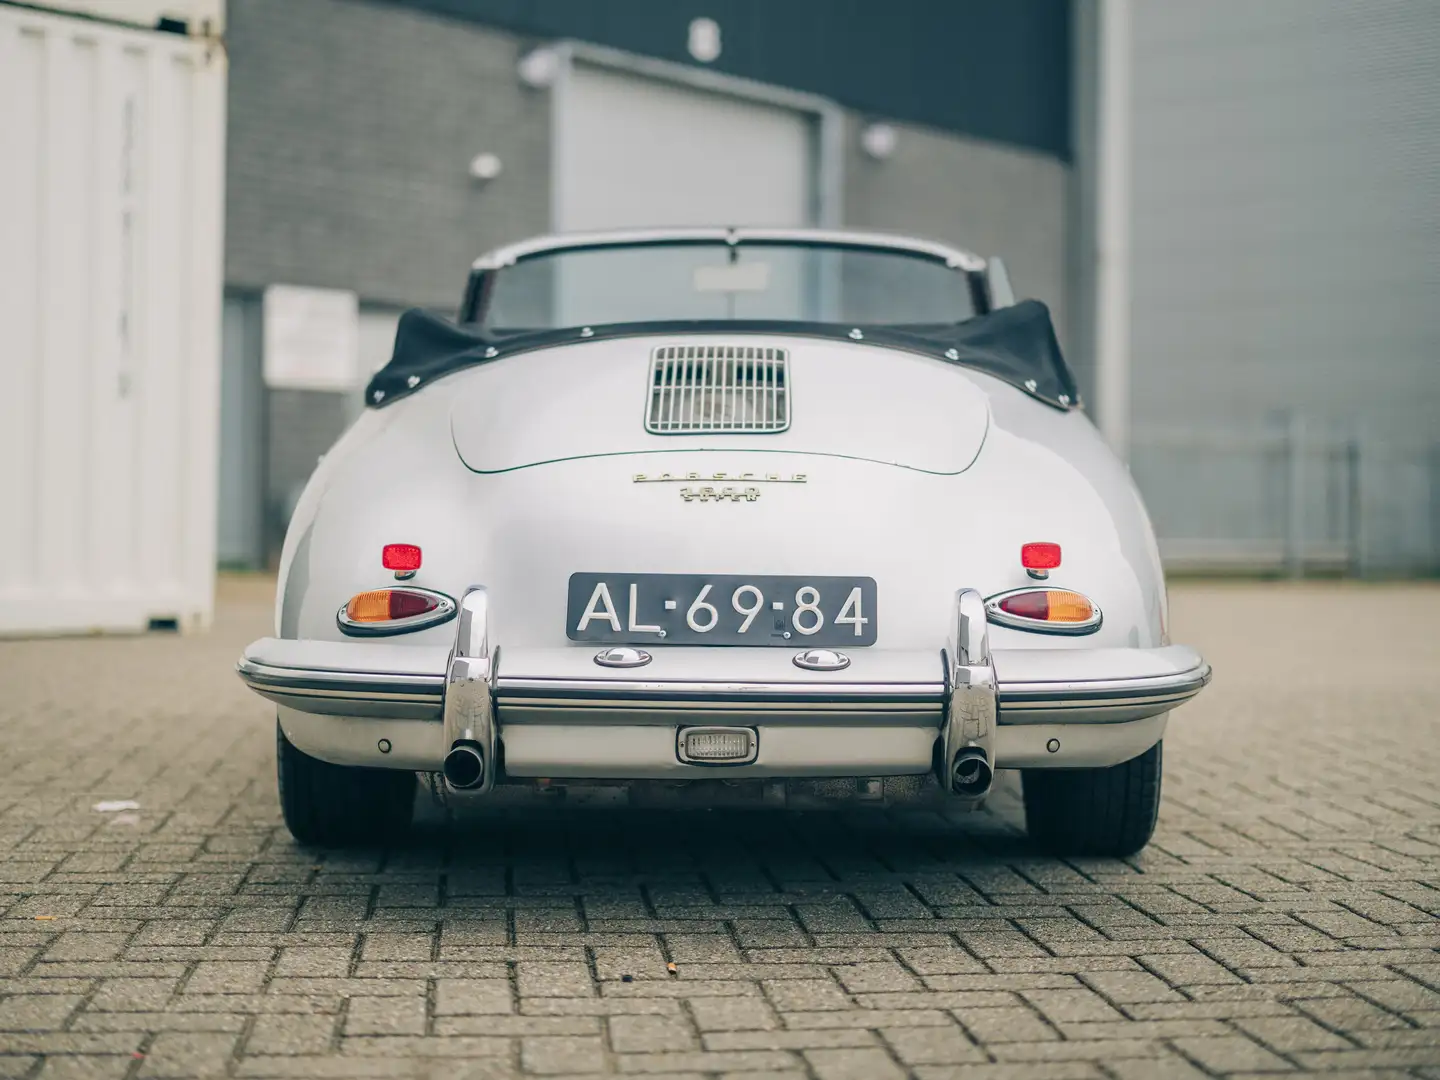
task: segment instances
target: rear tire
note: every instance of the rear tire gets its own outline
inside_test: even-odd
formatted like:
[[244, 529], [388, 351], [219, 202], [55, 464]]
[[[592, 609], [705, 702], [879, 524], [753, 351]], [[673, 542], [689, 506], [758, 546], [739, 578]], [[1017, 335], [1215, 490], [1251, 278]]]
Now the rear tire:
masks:
[[285, 823], [296, 840], [303, 844], [335, 847], [372, 844], [396, 838], [407, 830], [412, 817], [417, 782], [415, 772], [335, 765], [307, 755], [290, 743], [277, 721], [277, 773], [280, 802]]
[[1059, 855], [1129, 856], [1143, 848], [1153, 835], [1161, 799], [1162, 743], [1158, 743], [1143, 754], [1113, 767], [1081, 769], [1022, 769], [1023, 794], [1028, 834], [1039, 844]]

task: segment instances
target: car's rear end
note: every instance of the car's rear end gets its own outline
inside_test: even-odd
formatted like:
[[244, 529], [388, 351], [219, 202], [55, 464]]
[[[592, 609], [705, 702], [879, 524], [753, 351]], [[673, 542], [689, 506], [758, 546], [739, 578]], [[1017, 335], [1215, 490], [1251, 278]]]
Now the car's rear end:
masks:
[[[694, 802], [934, 799], [973, 804], [984, 797], [998, 767], [1095, 776], [1157, 752], [1169, 709], [1199, 691], [1209, 673], [1199, 656], [1165, 639], [1163, 583], [1146, 519], [1129, 481], [1082, 415], [1017, 380], [857, 327], [840, 334], [807, 328], [590, 329], [525, 350], [477, 344], [482, 361], [367, 416], [324, 463], [291, 524], [273, 638], [253, 643], [240, 663], [243, 678], [279, 705], [283, 753], [361, 774], [441, 773], [451, 797], [485, 799], [512, 788], [615, 789]], [[1108, 829], [1109, 843], [1069, 845], [1120, 850], [1148, 838], [1151, 820]], [[293, 807], [292, 828], [330, 820], [311, 802]], [[352, 829], [309, 828], [315, 840], [354, 834]]]

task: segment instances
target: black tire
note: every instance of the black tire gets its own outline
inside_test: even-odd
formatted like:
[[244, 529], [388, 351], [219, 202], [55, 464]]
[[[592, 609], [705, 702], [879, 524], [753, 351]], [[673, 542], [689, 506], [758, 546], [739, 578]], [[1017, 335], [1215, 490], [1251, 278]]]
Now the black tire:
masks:
[[1054, 853], [1063, 855], [1128, 856], [1142, 849], [1153, 835], [1161, 799], [1162, 743], [1158, 743], [1143, 754], [1113, 767], [1082, 769], [1031, 769], [1021, 771], [1028, 833], [1034, 841]]
[[295, 839], [303, 844], [333, 847], [375, 844], [398, 837], [407, 830], [412, 817], [417, 781], [415, 772], [336, 765], [308, 756], [290, 743], [277, 722], [277, 772], [279, 795], [284, 821]]

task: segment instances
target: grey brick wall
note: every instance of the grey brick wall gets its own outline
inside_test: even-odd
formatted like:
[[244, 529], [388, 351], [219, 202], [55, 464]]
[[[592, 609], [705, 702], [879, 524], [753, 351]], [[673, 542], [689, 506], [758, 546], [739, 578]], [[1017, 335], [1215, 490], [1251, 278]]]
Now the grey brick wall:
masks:
[[[274, 281], [354, 289], [365, 301], [450, 308], [458, 301], [470, 261], [488, 247], [545, 230], [550, 218], [548, 96], [525, 90], [514, 75], [522, 42], [504, 33], [394, 8], [342, 0], [230, 0], [227, 42], [230, 58], [226, 279], [230, 286], [259, 287]], [[500, 155], [503, 175], [482, 188], [466, 172], [471, 157], [484, 150]]]
[[881, 162], [868, 157], [859, 147], [858, 117], [848, 117], [844, 166], [843, 216], [846, 225], [911, 233], [952, 242], [983, 255], [1003, 256], [1019, 296], [1039, 298], [1051, 307], [1062, 344], [1067, 338], [1066, 253], [1067, 166], [1047, 155], [912, 126], [900, 126], [894, 155]]

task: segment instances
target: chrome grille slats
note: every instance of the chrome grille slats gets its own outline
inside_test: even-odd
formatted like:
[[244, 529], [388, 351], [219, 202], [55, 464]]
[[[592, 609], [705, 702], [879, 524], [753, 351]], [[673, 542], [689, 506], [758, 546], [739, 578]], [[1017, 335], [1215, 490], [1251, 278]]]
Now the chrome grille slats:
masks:
[[646, 414], [646, 430], [655, 434], [682, 434], [716, 432], [749, 433], [775, 433], [787, 430], [790, 424], [788, 351], [782, 348], [747, 345], [672, 345], [656, 347], [652, 355], [649, 401]]

